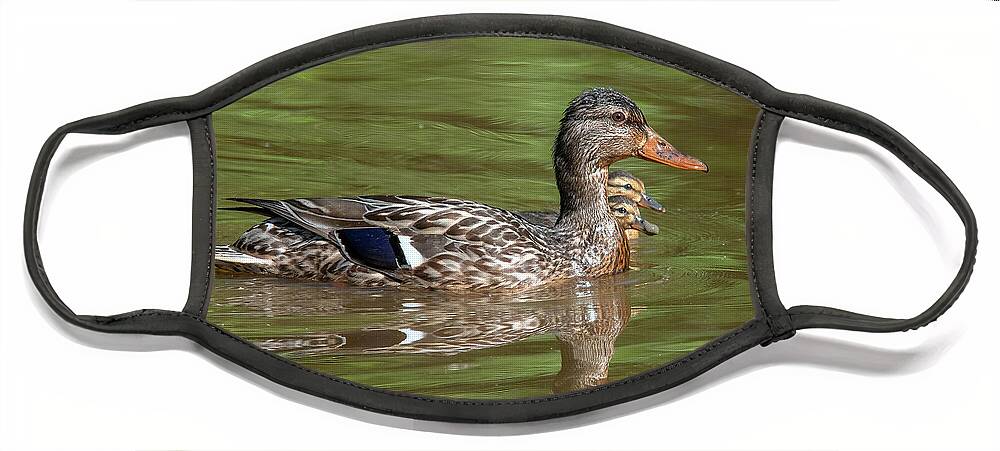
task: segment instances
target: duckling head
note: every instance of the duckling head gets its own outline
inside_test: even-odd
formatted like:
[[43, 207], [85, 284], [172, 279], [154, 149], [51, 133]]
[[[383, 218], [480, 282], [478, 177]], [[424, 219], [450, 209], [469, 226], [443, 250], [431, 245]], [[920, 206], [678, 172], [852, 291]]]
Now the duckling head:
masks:
[[647, 193], [643, 182], [638, 178], [629, 172], [622, 170], [616, 170], [609, 173], [607, 194], [609, 196], [623, 196], [631, 200], [640, 207], [649, 208], [658, 212], [665, 212], [665, 208], [661, 204], [651, 197]]
[[625, 230], [634, 229], [649, 235], [657, 235], [660, 228], [656, 225], [643, 219], [640, 214], [638, 204], [624, 196], [612, 196], [607, 199], [612, 215], [621, 227]]

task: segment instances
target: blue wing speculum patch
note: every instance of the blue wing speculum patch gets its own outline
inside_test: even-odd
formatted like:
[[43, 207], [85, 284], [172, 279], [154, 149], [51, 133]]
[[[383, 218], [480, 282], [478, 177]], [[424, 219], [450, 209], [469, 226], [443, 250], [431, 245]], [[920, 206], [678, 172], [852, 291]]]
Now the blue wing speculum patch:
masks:
[[369, 227], [365, 228], [350, 228], [340, 229], [335, 231], [342, 250], [349, 259], [366, 266], [376, 269], [389, 271], [411, 267], [401, 247], [399, 238], [388, 230], [380, 227]]

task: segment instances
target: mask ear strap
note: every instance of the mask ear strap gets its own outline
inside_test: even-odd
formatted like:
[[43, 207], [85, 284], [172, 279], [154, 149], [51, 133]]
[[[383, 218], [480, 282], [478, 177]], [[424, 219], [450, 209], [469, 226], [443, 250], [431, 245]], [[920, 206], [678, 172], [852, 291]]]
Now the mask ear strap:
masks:
[[856, 313], [830, 307], [803, 305], [791, 307], [787, 311], [793, 329], [828, 328], [869, 332], [894, 332], [912, 330], [933, 322], [952, 306], [969, 281], [974, 263], [978, 241], [976, 220], [971, 208], [963, 195], [939, 167], [897, 131], [872, 116], [851, 108], [805, 95], [786, 94], [765, 109], [790, 117], [864, 137], [882, 146], [910, 168], [947, 200], [964, 224], [966, 236], [963, 260], [955, 278], [941, 296], [925, 311], [911, 318], [901, 319], [880, 317]]
[[[74, 133], [116, 135], [156, 126], [187, 120], [192, 120], [205, 115], [206, 111], [193, 111], [185, 108], [186, 98], [174, 98], [143, 104], [113, 113], [87, 118], [64, 125], [56, 130], [44, 143], [35, 164], [29, 184], [23, 226], [23, 243], [28, 272], [43, 299], [61, 318], [80, 327], [105, 332], [157, 334], [162, 335], [188, 335], [199, 322], [191, 313], [154, 309], [145, 309], [110, 316], [80, 315], [67, 306], [53, 288], [43, 265], [38, 242], [38, 224], [45, 183], [52, 158], [66, 135]], [[199, 121], [190, 121], [190, 125]]]

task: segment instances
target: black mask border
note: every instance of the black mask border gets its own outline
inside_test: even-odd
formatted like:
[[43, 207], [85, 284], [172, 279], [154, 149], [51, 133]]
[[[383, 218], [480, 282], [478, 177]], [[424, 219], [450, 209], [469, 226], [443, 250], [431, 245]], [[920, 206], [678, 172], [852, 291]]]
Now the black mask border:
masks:
[[[560, 16], [507, 14], [464, 14], [418, 18], [366, 27], [321, 39], [267, 58], [194, 95], [159, 100], [66, 124], [55, 131], [42, 146], [30, 181], [24, 219], [24, 246], [28, 272], [43, 298], [61, 318], [80, 327], [103, 332], [185, 336], [217, 354], [272, 381], [309, 394], [370, 411], [425, 420], [478, 423], [499, 423], [533, 421], [572, 415], [637, 399], [680, 385], [745, 350], [792, 336], [796, 329], [821, 327], [878, 332], [909, 330], [928, 324], [948, 309], [969, 281], [976, 251], [977, 229], [974, 215], [964, 197], [939, 168], [895, 130], [863, 112], [812, 97], [780, 91], [744, 69], [674, 43], [628, 29], [592, 20]], [[472, 36], [503, 36], [569, 40], [615, 49], [691, 74], [743, 96], [762, 108], [751, 145], [747, 183], [747, 236], [752, 297], [757, 313], [751, 321], [680, 359], [655, 370], [590, 389], [546, 397], [494, 401], [436, 398], [382, 390], [322, 374], [268, 353], [204, 321], [211, 284], [211, 251], [214, 240], [214, 141], [209, 114], [274, 81], [301, 70], [367, 50], [421, 40]], [[795, 118], [868, 138], [889, 150], [947, 199], [967, 227], [964, 259], [957, 276], [941, 298], [922, 314], [910, 319], [879, 318], [820, 306], [797, 306], [786, 310], [778, 297], [774, 277], [770, 222], [774, 151], [778, 130], [783, 117]], [[147, 309], [111, 316], [76, 315], [55, 293], [42, 266], [37, 237], [38, 218], [49, 162], [67, 133], [120, 134], [179, 121], [187, 121], [191, 131], [194, 165], [192, 278], [188, 302], [181, 312]]]

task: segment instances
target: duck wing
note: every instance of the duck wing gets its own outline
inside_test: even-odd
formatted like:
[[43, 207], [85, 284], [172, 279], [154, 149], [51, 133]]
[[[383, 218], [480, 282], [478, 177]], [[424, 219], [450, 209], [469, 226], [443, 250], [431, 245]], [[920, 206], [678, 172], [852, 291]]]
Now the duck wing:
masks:
[[531, 223], [508, 211], [471, 201], [436, 197], [400, 196], [361, 196], [348, 198], [322, 198], [281, 200], [235, 199], [267, 210], [337, 244], [346, 258], [355, 263], [378, 271], [397, 281], [414, 281], [423, 286], [462, 288], [487, 286], [512, 288], [532, 283], [547, 253], [543, 239], [538, 238], [544, 228]]
[[334, 230], [347, 227], [361, 227], [369, 225], [362, 218], [372, 205], [357, 198], [305, 198], [281, 200], [276, 200], [249, 198], [231, 198], [230, 200], [250, 204], [264, 211], [259, 213], [280, 217], [321, 237], [325, 238]]

